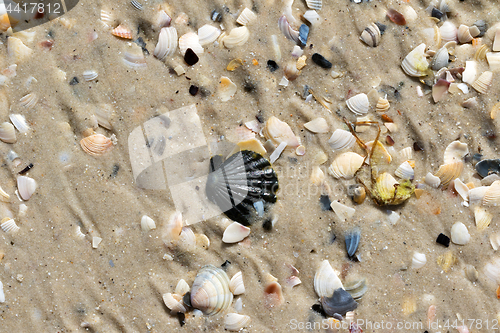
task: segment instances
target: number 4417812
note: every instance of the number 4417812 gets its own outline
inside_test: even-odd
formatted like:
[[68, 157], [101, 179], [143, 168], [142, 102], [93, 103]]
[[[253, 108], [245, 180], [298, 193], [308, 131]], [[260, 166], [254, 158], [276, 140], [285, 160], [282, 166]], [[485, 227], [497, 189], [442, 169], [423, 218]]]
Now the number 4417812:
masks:
[[41, 2], [39, 3], [25, 3], [21, 5], [17, 3], [14, 7], [11, 2], [6, 7], [7, 14], [14, 12], [18, 13], [22, 12], [27, 13], [34, 13], [36, 12], [41, 14], [46, 12], [49, 13], [59, 13], [61, 7], [60, 3], [55, 3], [51, 5], [50, 3], [45, 4]]
[[459, 327], [467, 326], [470, 329], [479, 330], [483, 329], [488, 330], [499, 330], [500, 328], [498, 319], [489, 320], [473, 319], [469, 319], [455, 320], [453, 321], [448, 319], [444, 323], [443, 327], [447, 329], [453, 328], [455, 329]]

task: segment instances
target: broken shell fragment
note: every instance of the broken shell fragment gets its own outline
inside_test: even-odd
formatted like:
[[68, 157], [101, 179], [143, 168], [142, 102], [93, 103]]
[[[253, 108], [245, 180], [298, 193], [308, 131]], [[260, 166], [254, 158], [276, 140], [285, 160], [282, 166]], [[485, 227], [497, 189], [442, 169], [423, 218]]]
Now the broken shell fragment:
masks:
[[447, 67], [449, 62], [449, 55], [448, 50], [446, 47], [442, 47], [435, 54], [431, 63], [431, 68], [436, 71], [437, 71], [444, 67]]
[[458, 245], [463, 245], [467, 244], [470, 240], [471, 237], [468, 231], [466, 226], [462, 223], [461, 222], [457, 222], [452, 226], [451, 231], [451, 238], [452, 242]]
[[467, 185], [462, 182], [459, 178], [456, 178], [453, 182], [454, 188], [456, 192], [460, 195], [462, 199], [466, 202], [468, 201], [468, 195], [469, 189]]
[[28, 94], [22, 97], [19, 102], [20, 102], [20, 105], [27, 108], [31, 108], [35, 106], [36, 105], [38, 101], [38, 97], [36, 93], [28, 93]]
[[350, 110], [357, 115], [363, 115], [367, 113], [369, 109], [370, 105], [369, 100], [367, 95], [363, 93], [362, 93], [349, 98], [346, 102], [346, 103], [349, 109]]
[[344, 289], [356, 300], [361, 299], [368, 289], [368, 287], [366, 284], [366, 279], [359, 279], [361, 280], [356, 280], [345, 284]]
[[347, 152], [338, 156], [332, 163], [328, 169], [329, 173], [335, 178], [338, 179], [340, 178], [349, 179], [353, 178], [355, 174], [363, 164], [365, 158], [353, 152]]
[[412, 262], [411, 267], [415, 269], [418, 269], [424, 266], [426, 263], [427, 262], [425, 254], [417, 252], [414, 252], [412, 259]]
[[196, 277], [193, 283], [190, 296], [191, 304], [193, 308], [200, 310], [206, 315], [214, 315], [225, 311], [230, 305], [233, 299], [233, 295], [229, 289], [229, 279], [227, 275], [223, 270], [212, 265], [208, 265], [201, 268]]
[[493, 218], [492, 214], [488, 212], [488, 210], [480, 206], [476, 206], [474, 209], [474, 214], [476, 226], [479, 231], [482, 231], [486, 229], [490, 224]]
[[439, 79], [436, 84], [433, 85], [432, 90], [432, 96], [435, 103], [437, 103], [448, 91], [450, 84], [451, 83], [443, 79]]
[[98, 77], [98, 73], [96, 71], [92, 70], [87, 70], [83, 72], [83, 75], [82, 75], [86, 82], [87, 81], [91, 81], [97, 78]]
[[348, 292], [341, 288], [337, 288], [333, 293], [332, 297], [321, 297], [321, 304], [325, 313], [330, 316], [334, 316], [336, 314], [340, 314], [341, 316], [345, 316], [347, 312], [352, 311], [356, 309], [358, 304]]
[[8, 233], [12, 233], [16, 232], [20, 229], [15, 222], [14, 219], [7, 217], [5, 217], [1, 222], [0, 227], [4, 232]]
[[478, 63], [476, 61], [472, 60], [470, 61], [466, 61], [466, 64], [464, 72], [462, 74], [462, 81], [464, 82], [472, 85], [475, 81], [477, 76], [477, 67]]
[[237, 222], [234, 222], [228, 226], [224, 231], [222, 241], [225, 243], [235, 243], [239, 242], [245, 238], [250, 234], [250, 228], [246, 227], [241, 224]]
[[486, 71], [480, 75], [472, 84], [472, 87], [478, 92], [482, 94], [485, 94], [488, 90], [492, 83], [493, 79], [493, 73], [490, 71]]
[[330, 205], [330, 206], [335, 213], [341, 221], [344, 221], [353, 216], [355, 212], [355, 209], [340, 203], [341, 202], [336, 201], [332, 201]]
[[425, 52], [426, 44], [422, 43], [409, 53], [405, 58], [402, 63], [402, 68], [407, 75], [414, 77], [420, 77], [428, 75], [428, 70], [429, 64], [425, 56]]
[[[24, 116], [20, 114], [10, 114], [9, 117], [12, 123], [15, 127], [20, 133], [25, 133], [29, 130], [29, 126]], [[0, 129], [1, 131], [1, 127]]]
[[14, 143], [17, 141], [16, 134], [14, 126], [11, 123], [5, 122], [1, 124], [0, 125], [0, 140], [6, 143]]
[[347, 253], [349, 257], [353, 257], [359, 245], [361, 234], [359, 227], [354, 229], [346, 233], [345, 238], [345, 244]]
[[143, 215], [141, 219], [141, 229], [146, 232], [153, 229], [156, 229], [156, 225], [153, 219], [145, 215]]
[[289, 23], [285, 15], [283, 15], [279, 18], [278, 22], [278, 26], [281, 31], [286, 38], [293, 41], [297, 44], [299, 44], [299, 31], [293, 29]]
[[250, 34], [248, 29], [245, 25], [241, 27], [233, 28], [230, 32], [230, 33], [224, 36], [221, 41], [223, 45], [227, 48], [235, 48], [233, 47], [244, 45], [249, 38]]
[[284, 142], [288, 145], [286, 146], [295, 148], [299, 146], [301, 141], [297, 138], [288, 124], [280, 120], [274, 116], [273, 116], [267, 120], [266, 125], [262, 132], [264, 134], [265, 138], [271, 140], [275, 144], [281, 144], [279, 143]]
[[485, 52], [485, 57], [489, 65], [491, 71], [498, 71], [500, 68], [500, 52], [487, 52], [486, 54]]
[[375, 47], [380, 44], [381, 32], [379, 28], [376, 23], [372, 23], [367, 27], [365, 28], [361, 34], [360, 39], [369, 46], [374, 47]]
[[329, 144], [332, 150], [339, 150], [349, 148], [353, 146], [355, 144], [356, 140], [354, 136], [351, 132], [341, 129], [336, 129], [328, 141]]
[[245, 288], [241, 271], [237, 273], [231, 278], [229, 286], [230, 291], [236, 296], [237, 295], [243, 294], [245, 292]]
[[182, 301], [182, 296], [175, 294], [167, 293], [162, 296], [165, 305], [170, 309], [172, 313], [185, 313], [186, 309]]
[[94, 134], [84, 138], [80, 140], [80, 144], [83, 150], [87, 153], [93, 156], [99, 156], [103, 155], [112, 149], [113, 143], [111, 139], [101, 134]]
[[228, 77], [222, 76], [220, 79], [218, 89], [218, 95], [222, 102], [225, 102], [231, 99], [234, 95], [236, 93], [237, 87]]
[[476, 282], [478, 279], [479, 274], [478, 273], [476, 269], [473, 265], [466, 265], [465, 270], [465, 274], [468, 279], [472, 282]]
[[328, 260], [323, 260], [321, 264], [319, 269], [316, 271], [314, 279], [314, 287], [316, 294], [320, 297], [327, 297], [333, 294], [336, 289], [343, 288], [342, 282], [338, 276], [340, 274], [332, 268]]
[[464, 166], [463, 162], [459, 161], [458, 162], [441, 165], [437, 172], [436, 172], [435, 176], [439, 177], [441, 181], [441, 185], [446, 186], [453, 180], [459, 177], [463, 170]]
[[462, 161], [464, 156], [468, 154], [468, 147], [466, 143], [463, 143], [457, 140], [449, 144], [445, 150], [444, 155], [444, 164], [448, 164]]
[[310, 131], [314, 133], [325, 133], [329, 131], [329, 127], [328, 124], [324, 118], [318, 117], [320, 118], [316, 118], [309, 122], [304, 124], [304, 127]]
[[306, 0], [306, 4], [308, 8], [316, 10], [321, 10], [322, 8], [322, 0]]
[[435, 176], [432, 173], [428, 172], [424, 179], [425, 184], [435, 188], [438, 188], [441, 183], [441, 181], [439, 177]]
[[184, 279], [180, 279], [176, 286], [175, 290], [175, 294], [182, 296], [184, 296], [188, 291], [189, 293], [190, 288], [186, 281]]
[[13, 58], [14, 62], [17, 63], [21, 62], [25, 60], [32, 54], [33, 50], [24, 44], [21, 39], [11, 36], [7, 38], [7, 51], [9, 56]]
[[394, 23], [398, 25], [406, 25], [406, 21], [403, 15], [394, 9], [392, 9], [392, 8], [388, 10], [386, 14], [389, 19]]
[[404, 161], [395, 171], [395, 175], [400, 178], [402, 179], [406, 179], [413, 180], [414, 176], [414, 170], [413, 168], [408, 161]]
[[236, 21], [239, 24], [243, 26], [245, 26], [249, 24], [257, 19], [257, 15], [251, 10], [245, 7], [238, 17]]
[[37, 186], [37, 184], [35, 180], [29, 177], [25, 176], [19, 176], [17, 179], [17, 185], [19, 194], [24, 201], [29, 200], [35, 191]]
[[157, 59], [162, 60], [166, 57], [174, 54], [178, 44], [177, 33], [176, 28], [172, 27], [165, 27], [160, 30], [160, 33], [158, 38], [158, 42], [154, 50], [154, 55]]
[[131, 39], [133, 38], [133, 34], [132, 30], [122, 25], [119, 25], [119, 26], [113, 29], [111, 33], [115, 36], [118, 37], [126, 39]]
[[249, 316], [235, 313], [230, 313], [225, 316], [224, 322], [225, 328], [225, 329], [229, 331], [239, 331], [244, 328], [249, 324], [251, 320]]

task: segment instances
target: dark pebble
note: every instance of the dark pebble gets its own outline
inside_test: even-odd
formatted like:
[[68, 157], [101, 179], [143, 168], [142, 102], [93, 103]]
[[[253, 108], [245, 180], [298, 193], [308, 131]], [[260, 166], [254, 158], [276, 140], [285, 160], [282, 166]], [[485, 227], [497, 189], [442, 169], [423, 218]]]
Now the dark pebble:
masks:
[[306, 45], [308, 37], [309, 32], [309, 28], [307, 25], [303, 24], [302, 24], [299, 29], [299, 42], [301, 47], [303, 47]]
[[440, 233], [436, 240], [436, 242], [446, 247], [449, 247], [450, 242], [450, 238], [442, 233]]
[[32, 169], [34, 165], [31, 163], [28, 164], [30, 165], [27, 165], [24, 169], [19, 172], [19, 174], [23, 175], [23, 174], [27, 173], [30, 169]]
[[120, 165], [117, 164], [113, 165], [112, 172], [110, 175], [110, 178], [114, 178], [116, 177], [120, 167], [118, 166]]
[[185, 62], [190, 66], [194, 65], [195, 64], [199, 61], [199, 58], [194, 51], [190, 48], [188, 48], [185, 53], [184, 58]]
[[193, 96], [194, 96], [198, 93], [199, 89], [197, 86], [193, 85], [191, 85], [189, 89], [189, 93]]
[[186, 321], [185, 323], [185, 315], [186, 314], [178, 312], [180, 313], [177, 313], [177, 317], [180, 325], [181, 327], [185, 325]]
[[264, 124], [265, 120], [262, 114], [261, 113], [260, 111], [259, 114], [256, 115], [256, 118], [258, 122], [262, 124], [263, 122]]
[[442, 19], [440, 18], [442, 18], [444, 14], [439, 9], [435, 8], [433, 8], [431, 14], [431, 16], [436, 18], [440, 20]]
[[68, 83], [71, 85], [75, 85], [79, 83], [79, 81], [77, 77], [73, 77], [71, 81]]
[[218, 12], [215, 10], [213, 10], [211, 14], [211, 17], [212, 21], [217, 22], [221, 22], [222, 20], [222, 14]]
[[222, 269], [226, 270], [231, 263], [230, 261], [226, 260], [221, 266]]
[[322, 68], [328, 69], [332, 68], [332, 63], [330, 62], [326, 59], [320, 54], [318, 53], [314, 53], [312, 56], [312, 61]]
[[267, 231], [271, 231], [272, 229], [272, 221], [271, 219], [267, 219], [267, 220], [263, 222], [263, 229]]
[[314, 304], [311, 308], [311, 309], [319, 314], [325, 318], [327, 317], [327, 316], [322, 307], [320, 304]]
[[321, 195], [320, 198], [320, 204], [321, 208], [323, 211], [327, 211], [332, 210], [331, 206], [331, 202], [328, 196], [329, 195]]
[[277, 63], [276, 62], [272, 60], [268, 60], [267, 63], [267, 68], [271, 71], [269, 72], [273, 72], [280, 68], [279, 67]]
[[423, 144], [421, 144], [418, 142], [414, 142], [413, 147], [415, 152], [416, 151], [423, 151], [424, 149], [422, 145]]
[[256, 85], [250, 80], [246, 79], [244, 82], [244, 91], [248, 93], [254, 92], [256, 89]]
[[488, 139], [492, 140], [496, 138], [497, 136], [494, 130], [490, 129], [489, 129], [485, 131], [485, 135]]

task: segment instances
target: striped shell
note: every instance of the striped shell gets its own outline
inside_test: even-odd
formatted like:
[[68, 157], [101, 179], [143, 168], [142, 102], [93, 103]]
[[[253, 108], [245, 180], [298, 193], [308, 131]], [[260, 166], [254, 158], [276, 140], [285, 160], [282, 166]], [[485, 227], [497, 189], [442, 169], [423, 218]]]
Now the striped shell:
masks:
[[379, 112], [386, 112], [390, 108], [390, 104], [388, 100], [384, 98], [381, 97], [380, 96], [376, 105], [376, 111]]
[[160, 30], [158, 41], [154, 51], [154, 56], [160, 60], [163, 60], [166, 56], [170, 56], [174, 53], [176, 49], [178, 44], [177, 37], [177, 32], [176, 28], [172, 27], [165, 27]]
[[38, 97], [36, 93], [28, 93], [28, 94], [22, 97], [19, 102], [20, 102], [20, 105], [27, 108], [32, 108], [36, 105], [38, 101]]
[[468, 147], [466, 143], [463, 143], [457, 140], [449, 144], [445, 150], [444, 155], [444, 164], [447, 164], [456, 162], [460, 162], [462, 161], [464, 156], [468, 153]]
[[235, 313], [230, 313], [225, 316], [224, 323], [224, 328], [229, 331], [239, 331], [244, 328], [250, 323], [251, 319], [249, 316]]
[[463, 170], [464, 166], [463, 162], [459, 161], [459, 162], [452, 163], [441, 165], [437, 172], [436, 172], [435, 176], [439, 177], [443, 186], [447, 186], [451, 181], [459, 177]]
[[0, 227], [4, 232], [9, 233], [17, 232], [20, 228], [16, 225], [15, 220], [8, 217], [5, 217], [1, 222]]
[[87, 70], [83, 72], [83, 77], [85, 80], [86, 81], [90, 81], [94, 80], [98, 77], [98, 73], [96, 71], [92, 70]]
[[179, 37], [178, 45], [182, 55], [185, 55], [186, 51], [188, 48], [192, 49], [195, 54], [199, 55], [204, 53], [204, 49], [200, 43], [198, 34], [197, 34], [193, 32], [189, 32]]
[[131, 39], [133, 38], [133, 34], [132, 30], [122, 25], [119, 25], [119, 26], [113, 29], [111, 33], [115, 36], [118, 37], [126, 39]]
[[425, 52], [426, 44], [422, 43], [409, 53], [405, 58], [402, 63], [402, 68], [406, 74], [413, 77], [417, 77], [426, 76], [428, 70], [429, 64], [426, 59]]
[[144, 68], [147, 66], [145, 57], [141, 47], [135, 43], [131, 43], [127, 48], [124, 54], [123, 60], [124, 64], [130, 68], [136, 69], [140, 68]]
[[349, 109], [350, 110], [357, 115], [363, 115], [367, 113], [369, 109], [370, 105], [369, 100], [367, 95], [363, 93], [362, 93], [349, 98], [346, 102], [346, 103]]
[[215, 315], [224, 312], [230, 305], [234, 295], [230, 292], [229, 285], [230, 281], [227, 275], [223, 270], [212, 265], [208, 265], [201, 268], [196, 277], [193, 283], [190, 298], [192, 307], [201, 311], [206, 315]]
[[24, 116], [20, 114], [10, 114], [9, 117], [12, 123], [15, 127], [20, 133], [26, 133], [29, 129], [30, 128]]
[[29, 177], [25, 176], [19, 176], [17, 179], [17, 184], [18, 190], [20, 197], [24, 200], [29, 200], [33, 194], [36, 190], [37, 184], [35, 180]]
[[257, 15], [251, 10], [245, 7], [238, 17], [236, 21], [239, 24], [243, 26], [245, 26], [249, 24], [257, 19]]
[[498, 181], [493, 182], [487, 189], [484, 194], [483, 203], [486, 206], [496, 206], [500, 205], [500, 180], [496, 180]]
[[385, 198], [392, 198], [395, 196], [396, 186], [394, 186], [399, 184], [393, 176], [386, 172], [385, 172], [378, 176], [378, 177], [375, 183], [373, 191], [376, 193], [378, 193], [380, 197]]
[[322, 0], [306, 0], [307, 7], [311, 9], [317, 10], [321, 10], [322, 8]]
[[245, 288], [241, 271], [237, 273], [231, 278], [229, 286], [230, 290], [235, 296], [238, 295], [242, 294], [245, 292]]
[[1, 124], [0, 125], [0, 140], [6, 143], [14, 143], [17, 141], [16, 134], [14, 126], [11, 123], [5, 122]]
[[330, 146], [334, 151], [352, 147], [355, 144], [356, 140], [354, 136], [351, 132], [342, 129], [338, 129], [334, 131], [334, 132], [328, 141], [328, 142]]
[[340, 178], [349, 179], [353, 178], [355, 174], [362, 165], [364, 161], [364, 157], [361, 156], [353, 152], [347, 152], [338, 156], [332, 163], [328, 169], [330, 174], [335, 178], [339, 179]]
[[474, 209], [474, 214], [476, 226], [479, 231], [485, 230], [490, 224], [493, 218], [492, 214], [488, 212], [488, 210], [483, 207], [477, 205]]
[[380, 44], [381, 32], [379, 28], [375, 23], [371, 23], [368, 27], [365, 28], [361, 34], [360, 39], [369, 46], [374, 47], [375, 47]]
[[445, 42], [452, 41], [456, 41], [457, 37], [458, 31], [456, 27], [452, 22], [446, 20], [440, 28], [441, 39]]
[[106, 153], [113, 148], [113, 144], [111, 139], [101, 134], [94, 134], [84, 138], [80, 141], [80, 145], [85, 152], [93, 156], [100, 156]]
[[415, 269], [418, 269], [424, 266], [426, 263], [427, 262], [425, 254], [417, 252], [414, 252], [414, 254], [412, 258], [412, 262], [411, 267]]
[[404, 161], [395, 171], [395, 175], [400, 178], [402, 179], [406, 179], [413, 180], [414, 176], [414, 170], [413, 168], [408, 161]]
[[286, 38], [293, 41], [298, 44], [299, 42], [299, 31], [293, 29], [290, 25], [285, 15], [284, 15], [279, 18], [278, 22], [278, 26], [281, 31]]
[[220, 36], [221, 32], [217, 27], [207, 24], [205, 25], [204, 25], [198, 29], [198, 36], [200, 45], [204, 46], [210, 44], [211, 44], [216, 41], [219, 36]]
[[113, 15], [110, 11], [103, 9], [101, 9], [100, 15], [100, 19], [105, 26], [109, 27], [113, 27], [115, 23], [114, 24], [114, 19]]
[[248, 29], [245, 25], [241, 27], [233, 28], [228, 35], [225, 35], [221, 40], [223, 45], [227, 48], [233, 48], [237, 46], [240, 46], [245, 44], [249, 38], [250, 34]]
[[469, 27], [463, 24], [461, 24], [458, 29], [457, 38], [458, 36], [458, 41], [461, 43], [469, 43], [471, 40], [472, 42], [473, 37], [471, 34]]
[[493, 73], [490, 71], [486, 71], [480, 75], [472, 84], [472, 87], [478, 92], [482, 94], [486, 93], [489, 88], [492, 84], [493, 78]]
[[314, 278], [314, 289], [316, 293], [319, 297], [330, 297], [337, 288], [343, 288], [342, 282], [339, 277], [339, 272], [335, 271], [331, 266], [328, 260], [323, 260], [320, 267], [316, 272]]

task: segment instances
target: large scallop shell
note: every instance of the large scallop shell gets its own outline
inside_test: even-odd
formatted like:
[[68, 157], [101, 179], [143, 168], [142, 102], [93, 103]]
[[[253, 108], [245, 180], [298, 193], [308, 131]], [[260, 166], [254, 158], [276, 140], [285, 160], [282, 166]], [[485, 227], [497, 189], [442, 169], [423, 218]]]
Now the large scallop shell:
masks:
[[338, 156], [332, 163], [328, 169], [330, 174], [335, 178], [339, 179], [340, 178], [349, 179], [353, 178], [355, 174], [362, 165], [364, 161], [364, 157], [360, 156], [360, 155], [353, 152], [347, 152]]
[[233, 97], [237, 90], [237, 86], [227, 77], [223, 76], [220, 79], [218, 89], [218, 95], [222, 102], [225, 102], [229, 100]]
[[338, 129], [334, 131], [334, 132], [328, 141], [328, 142], [330, 146], [334, 151], [352, 147], [355, 144], [356, 140], [354, 136], [351, 132], [342, 129]]
[[239, 24], [243, 26], [245, 26], [257, 19], [257, 15], [251, 10], [245, 7], [238, 17], [236, 21]]
[[297, 138], [288, 124], [280, 120], [274, 116], [271, 116], [267, 121], [265, 127], [262, 132], [266, 139], [270, 140], [275, 144], [281, 144], [279, 143], [284, 142], [288, 145], [286, 146], [295, 148], [300, 145], [300, 140]]
[[490, 86], [491, 86], [493, 79], [493, 73], [490, 71], [486, 71], [480, 75], [472, 84], [472, 87], [478, 92], [482, 94], [486, 93]]
[[267, 160], [259, 154], [248, 150], [244, 150], [230, 156], [223, 163], [222, 156], [218, 155], [211, 157], [210, 172], [207, 179], [206, 192], [208, 199], [219, 207], [222, 212], [231, 219], [247, 226], [251, 224], [258, 216], [254, 204], [261, 201], [264, 205], [264, 213], [271, 202], [273, 203], [277, 201], [276, 193], [278, 189], [278, 179], [268, 160]]
[[279, 18], [278, 22], [278, 26], [281, 31], [286, 38], [293, 41], [298, 44], [299, 42], [299, 31], [293, 29], [290, 25], [285, 15], [283, 15]]
[[476, 206], [474, 209], [474, 214], [476, 226], [479, 231], [485, 230], [490, 224], [493, 218], [493, 216], [491, 213], [490, 214], [486, 208], [480, 206]]
[[108, 152], [113, 146], [111, 139], [101, 134], [94, 134], [84, 138], [80, 141], [80, 145], [85, 152], [93, 156], [99, 156], [104, 154]]
[[227, 275], [223, 270], [212, 265], [208, 265], [201, 268], [196, 277], [193, 283], [190, 298], [191, 304], [193, 308], [200, 310], [206, 315], [215, 315], [225, 311], [230, 305], [234, 295], [230, 292], [229, 285], [230, 281]]
[[346, 103], [349, 109], [350, 110], [354, 113], [358, 115], [363, 115], [367, 113], [369, 109], [370, 105], [369, 100], [367, 95], [363, 93], [354, 96], [350, 98], [346, 101]]
[[441, 181], [441, 185], [446, 186], [454, 179], [459, 177], [463, 170], [464, 166], [463, 162], [460, 161], [452, 163], [446, 164], [441, 165], [437, 172], [436, 172], [435, 176], [439, 177]]
[[369, 46], [374, 47], [375, 47], [380, 44], [381, 32], [379, 28], [376, 23], [372, 23], [367, 27], [365, 28], [361, 34], [360, 39]]
[[426, 58], [425, 54], [426, 44], [422, 43], [409, 53], [405, 58], [402, 63], [402, 68], [407, 75], [414, 77], [420, 77], [428, 75], [428, 70], [429, 64]]
[[235, 48], [233, 47], [244, 45], [249, 38], [250, 34], [248, 29], [245, 25], [241, 27], [233, 28], [228, 35], [224, 36], [221, 41], [223, 45], [227, 48]]
[[449, 144], [445, 150], [444, 155], [444, 164], [448, 164], [462, 161], [464, 156], [468, 153], [468, 147], [466, 143], [463, 143], [457, 140]]
[[161, 28], [158, 41], [154, 51], [154, 56], [160, 60], [162, 60], [167, 56], [172, 55], [175, 51], [177, 47], [177, 32], [176, 28], [172, 27]]
[[441, 39], [445, 42], [452, 41], [456, 41], [457, 37], [458, 31], [456, 27], [452, 22], [446, 20], [440, 28]]
[[193, 32], [189, 32], [179, 37], [178, 45], [182, 55], [185, 55], [186, 51], [188, 48], [192, 49], [195, 54], [199, 55], [204, 53], [204, 49], [200, 43], [198, 34], [197, 34]]
[[469, 27], [463, 24], [461, 24], [458, 29], [457, 38], [458, 36], [458, 41], [461, 43], [469, 43], [471, 40], [472, 42], [473, 37], [471, 34]]
[[487, 189], [484, 194], [483, 203], [486, 206], [496, 206], [500, 205], [500, 180], [497, 180], [492, 183]]
[[25, 176], [19, 176], [17, 179], [17, 184], [18, 190], [20, 197], [24, 200], [29, 200], [33, 194], [36, 190], [37, 184], [35, 180], [29, 177]]
[[316, 271], [314, 279], [314, 289], [319, 297], [328, 297], [333, 295], [334, 291], [339, 288], [343, 288], [342, 282], [339, 277], [339, 272], [335, 271], [331, 266], [328, 260], [323, 260], [318, 270]]
[[119, 25], [119, 26], [113, 29], [111, 33], [115, 36], [118, 37], [125, 39], [131, 39], [133, 38], [133, 34], [132, 30], [128, 28], [123, 25]]
[[229, 286], [230, 290], [235, 296], [238, 295], [242, 294], [245, 292], [245, 288], [241, 271], [239, 271], [231, 278]]
[[204, 25], [198, 29], [198, 36], [200, 45], [204, 46], [210, 44], [211, 44], [216, 41], [219, 36], [220, 36], [221, 32], [217, 27], [207, 24], [205, 25]]
[[11, 123], [5, 122], [1, 124], [0, 125], [0, 140], [7, 143], [14, 143], [17, 141], [16, 134], [14, 126]]
[[239, 331], [244, 328], [250, 323], [251, 319], [249, 316], [235, 313], [230, 313], [225, 316], [224, 323], [224, 328], [229, 331]]

